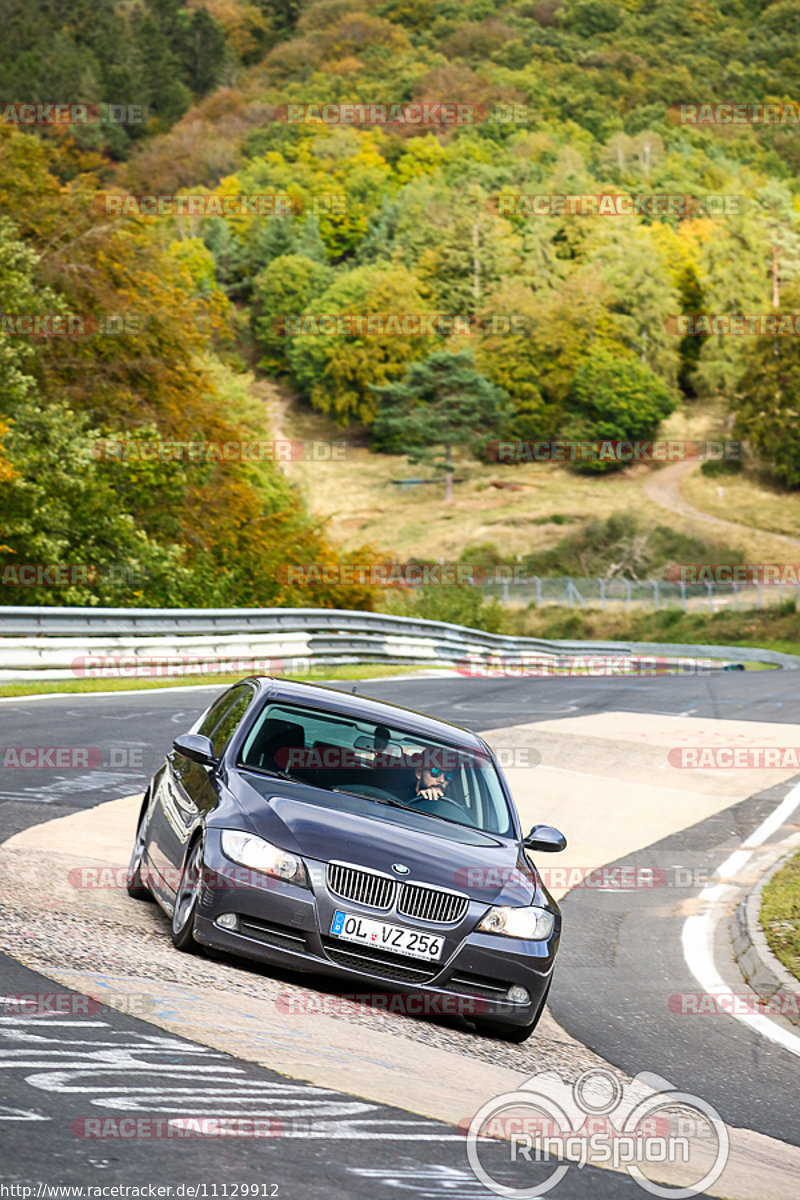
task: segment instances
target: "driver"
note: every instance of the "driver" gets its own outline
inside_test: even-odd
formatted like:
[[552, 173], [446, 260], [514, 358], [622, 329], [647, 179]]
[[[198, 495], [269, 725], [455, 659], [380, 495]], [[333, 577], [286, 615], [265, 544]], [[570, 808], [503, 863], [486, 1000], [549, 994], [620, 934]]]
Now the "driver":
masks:
[[416, 791], [412, 802], [423, 800], [435, 800], [446, 799], [446, 792], [447, 786], [452, 777], [452, 772], [444, 770], [437, 766], [416, 765], [415, 769], [416, 785]]

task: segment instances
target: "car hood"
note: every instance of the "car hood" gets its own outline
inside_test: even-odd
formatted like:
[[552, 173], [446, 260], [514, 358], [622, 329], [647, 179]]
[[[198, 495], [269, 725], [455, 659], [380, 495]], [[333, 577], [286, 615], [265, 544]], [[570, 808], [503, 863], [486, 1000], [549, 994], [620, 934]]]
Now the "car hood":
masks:
[[[418, 813], [379, 804], [360, 797], [329, 792], [280, 779], [235, 774], [230, 781], [236, 805], [252, 831], [280, 847], [308, 859], [326, 862], [334, 860], [361, 866], [413, 882], [423, 882], [464, 893], [477, 901], [518, 905], [546, 901], [538, 875], [523, 856], [518, 842]], [[394, 863], [407, 866], [410, 872], [402, 876], [393, 870]]]

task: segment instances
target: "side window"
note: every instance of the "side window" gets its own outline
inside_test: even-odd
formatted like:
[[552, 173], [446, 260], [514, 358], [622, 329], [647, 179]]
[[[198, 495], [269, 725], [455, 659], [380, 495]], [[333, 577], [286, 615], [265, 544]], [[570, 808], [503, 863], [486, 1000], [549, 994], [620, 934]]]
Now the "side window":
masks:
[[238, 694], [234, 703], [227, 709], [210, 735], [214, 754], [217, 757], [221, 756], [254, 697], [254, 692], [248, 687], [237, 689]]
[[229, 708], [233, 706], [242, 695], [242, 688], [236, 686], [222, 694], [211, 706], [195, 732], [204, 736], [210, 736], [215, 728]]

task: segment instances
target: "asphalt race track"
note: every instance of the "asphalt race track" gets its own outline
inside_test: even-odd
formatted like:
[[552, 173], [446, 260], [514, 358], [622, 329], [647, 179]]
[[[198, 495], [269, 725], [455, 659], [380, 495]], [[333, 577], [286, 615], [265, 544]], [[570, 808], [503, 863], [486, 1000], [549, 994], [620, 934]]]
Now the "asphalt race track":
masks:
[[[463, 1136], [451, 1126], [304, 1084], [181, 1039], [108, 1008], [89, 1017], [0, 1016], [2, 1182], [206, 1184], [209, 1198], [212, 1184], [263, 1184], [259, 1194], [286, 1197], [487, 1196], [467, 1167]], [[680, 1017], [669, 1009], [669, 995], [697, 989], [682, 956], [680, 920], [664, 912], [664, 894], [657, 889], [612, 893], [577, 888], [562, 903], [566, 927], [549, 1008], [568, 1032], [628, 1074], [651, 1069], [714, 1105], [727, 1122], [800, 1146], [796, 1057], [731, 1018]], [[89, 771], [0, 768], [0, 842], [32, 825], [141, 790], [175, 735], [189, 727], [217, 689], [12, 700], [0, 702], [2, 746], [90, 746], [102, 752], [103, 766]], [[413, 707], [478, 730], [612, 710], [800, 724], [800, 676], [787, 670], [646, 679], [404, 679], [357, 683], [357, 691]], [[282, 1137], [95, 1141], [75, 1134], [75, 1122], [107, 1110], [154, 1114], [160, 1102], [172, 1113], [180, 1103], [208, 1113], [231, 1095], [229, 1081], [277, 1120]], [[622, 861], [626, 864], [680, 863], [709, 874], [749, 835], [789, 789], [782, 783]], [[628, 1176], [585, 1167], [569, 1174], [553, 1193], [561, 1200], [645, 1195]], [[7, 957], [0, 957], [0, 991], [7, 995], [54, 992], [56, 986]], [[309, 1139], [300, 1118], [312, 1112], [326, 1118], [325, 1130]]]

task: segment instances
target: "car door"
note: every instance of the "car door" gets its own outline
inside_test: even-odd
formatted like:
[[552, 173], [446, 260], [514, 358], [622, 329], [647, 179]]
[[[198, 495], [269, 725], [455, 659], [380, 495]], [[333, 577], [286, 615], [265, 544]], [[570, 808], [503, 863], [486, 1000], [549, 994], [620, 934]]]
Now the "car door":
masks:
[[[167, 753], [165, 769], [160, 779], [150, 832], [151, 861], [171, 892], [176, 891], [185, 852], [186, 843], [201, 816], [211, 810], [216, 804], [215, 772], [213, 768], [194, 762], [173, 748]], [[240, 684], [230, 689], [212, 706], [194, 731], [210, 738], [215, 756], [219, 758], [255, 695], [252, 685]]]

